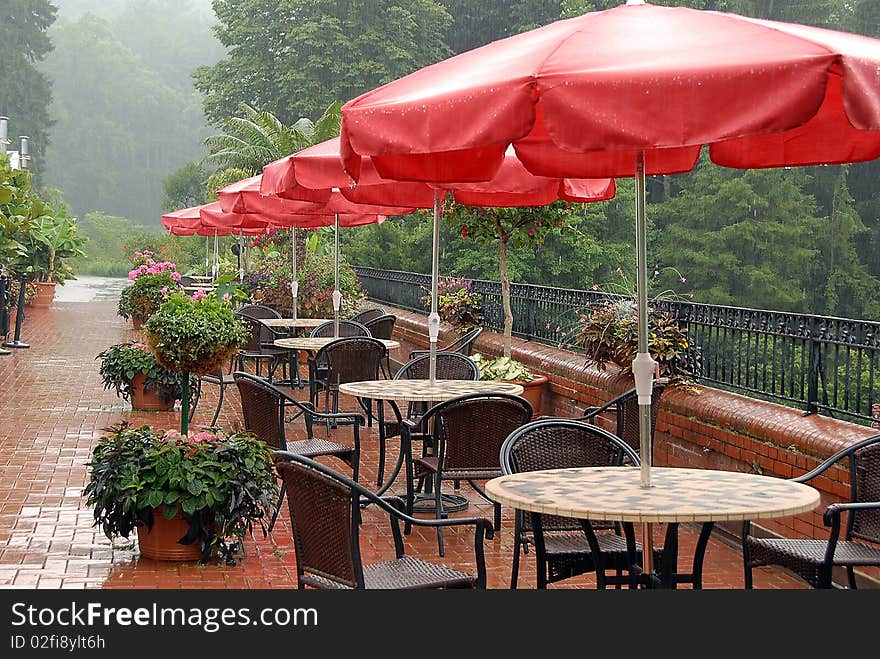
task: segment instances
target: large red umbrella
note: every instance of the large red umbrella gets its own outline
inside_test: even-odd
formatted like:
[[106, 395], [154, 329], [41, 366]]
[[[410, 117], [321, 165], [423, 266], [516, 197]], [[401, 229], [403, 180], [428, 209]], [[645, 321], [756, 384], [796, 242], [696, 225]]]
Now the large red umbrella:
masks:
[[629, 0], [626, 5], [561, 21], [499, 41], [432, 65], [356, 98], [343, 106], [341, 154], [352, 177], [359, 178], [364, 155], [383, 177], [414, 181], [488, 180], [496, 173], [510, 144], [526, 167], [538, 175], [587, 177], [636, 175], [639, 330], [639, 353], [633, 365], [639, 397], [643, 487], [650, 485], [650, 395], [654, 361], [648, 356], [645, 175], [689, 172], [705, 144], [714, 163], [731, 167], [754, 168], [865, 161], [880, 156], [880, 40], [845, 33], [718, 12], [650, 6], [641, 0]]
[[333, 138], [278, 160], [264, 167], [261, 183], [261, 194], [292, 199], [316, 199], [320, 190], [336, 190], [345, 198], [358, 204], [393, 204], [434, 209], [432, 261], [431, 310], [429, 316], [430, 361], [429, 378], [434, 379], [437, 340], [440, 322], [437, 310], [439, 267], [439, 212], [441, 199], [448, 191], [461, 205], [507, 207], [543, 206], [560, 199], [575, 202], [588, 202], [606, 200], [614, 196], [616, 188], [613, 179], [573, 179], [537, 176], [528, 171], [519, 161], [513, 149], [509, 149], [491, 180], [483, 182], [429, 184], [421, 182], [405, 182], [381, 178], [367, 157], [363, 159], [359, 178], [356, 183], [343, 168], [340, 156], [340, 139]]

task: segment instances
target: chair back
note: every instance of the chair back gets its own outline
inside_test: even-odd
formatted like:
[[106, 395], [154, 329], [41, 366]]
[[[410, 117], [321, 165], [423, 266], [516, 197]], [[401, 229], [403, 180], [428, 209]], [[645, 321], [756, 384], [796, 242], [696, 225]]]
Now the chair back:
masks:
[[[239, 317], [244, 318], [253, 325], [252, 320], [257, 319], [280, 318], [281, 314], [272, 308], [263, 305], [249, 304], [242, 307], [235, 312]], [[263, 344], [272, 344], [277, 334], [269, 327], [261, 323], [256, 323], [259, 327], [259, 342]], [[259, 347], [255, 348], [248, 346], [247, 350], [258, 351]]]
[[425, 415], [424, 420], [435, 417], [435, 434], [438, 444], [438, 453], [441, 470], [445, 473], [457, 471], [484, 472], [486, 478], [502, 475], [500, 463], [500, 448], [507, 437], [518, 428], [530, 421], [533, 411], [529, 402], [520, 396], [497, 393], [479, 393], [456, 397], [433, 407]]
[[[339, 320], [338, 337], [371, 336], [370, 331], [360, 322], [349, 320]], [[312, 337], [326, 338], [334, 336], [334, 321], [328, 321], [312, 329], [310, 336]]]
[[478, 337], [483, 331], [483, 327], [475, 327], [464, 334], [444, 348], [444, 351], [449, 352], [457, 352], [464, 355], [469, 356], [472, 354], [472, 349], [475, 342]]
[[352, 317], [351, 320], [365, 324], [369, 321], [380, 317], [386, 314], [384, 308], [378, 307], [374, 307], [360, 312]]
[[185, 275], [181, 275], [181, 276], [177, 283], [181, 287], [188, 287], [194, 285], [197, 281], [191, 276]]
[[[614, 403], [616, 422], [615, 434], [622, 439], [638, 453], [640, 449], [640, 438], [639, 421], [640, 413], [636, 391], [634, 387], [608, 403]], [[650, 433], [653, 439], [659, 408], [659, 403], [667, 384], [665, 380], [654, 380], [652, 394], [651, 417]]]
[[[570, 419], [546, 419], [533, 422], [516, 429], [501, 445], [500, 456], [502, 473], [508, 474], [550, 469], [581, 467], [620, 466], [624, 455], [635, 465], [640, 465], [639, 458], [635, 451], [618, 437], [599, 427]], [[581, 529], [581, 523], [572, 518], [541, 514], [542, 527], [545, 531]], [[521, 530], [528, 531], [532, 530], [531, 515], [519, 515]]]
[[315, 361], [319, 366], [329, 368], [330, 372], [329, 381], [331, 385], [366, 380], [378, 380], [380, 368], [387, 355], [387, 350], [381, 342], [371, 337], [365, 336], [355, 336], [337, 339], [327, 344], [316, 353]]
[[385, 314], [363, 323], [373, 338], [391, 340], [394, 327], [397, 317], [390, 314]]
[[271, 329], [263, 324], [259, 319], [246, 315], [239, 316], [246, 324], [248, 329], [248, 333], [244, 342], [240, 348], [240, 352], [255, 354], [261, 353], [263, 345], [272, 339], [264, 338], [267, 332], [272, 336]]
[[[880, 501], [880, 441], [869, 444], [854, 452], [851, 459], [851, 471], [852, 493], [852, 500], [858, 502], [875, 502]], [[874, 509], [850, 511], [848, 522], [851, 537], [857, 538], [880, 544], [880, 510]]]
[[360, 517], [358, 504], [359, 498], [344, 477], [334, 478], [329, 469], [322, 471], [309, 467], [304, 460], [293, 455], [275, 456], [275, 467], [285, 486], [292, 528], [298, 576], [302, 588], [304, 573], [325, 578], [352, 588], [363, 588], [363, 574], [358, 539]]
[[287, 446], [284, 426], [284, 411], [283, 398], [275, 387], [262, 378], [240, 371], [236, 371], [233, 376], [240, 395], [245, 430], [254, 434], [275, 450], [286, 450]]
[[[479, 380], [480, 376], [479, 369], [476, 363], [468, 357], [459, 353], [441, 351], [436, 353], [436, 379]], [[426, 354], [412, 359], [402, 366], [395, 375], [393, 379], [429, 379], [430, 356]]]

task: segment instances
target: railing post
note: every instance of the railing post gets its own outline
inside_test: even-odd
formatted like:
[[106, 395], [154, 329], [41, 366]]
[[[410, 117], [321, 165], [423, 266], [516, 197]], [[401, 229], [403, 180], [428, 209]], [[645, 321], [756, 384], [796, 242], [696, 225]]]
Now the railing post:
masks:
[[816, 340], [816, 320], [811, 318], [808, 325], [809, 329], [809, 337], [808, 339], [809, 347], [808, 380], [807, 385], [807, 397], [805, 410], [803, 416], [811, 415], [818, 412], [817, 401], [818, 403], [818, 392], [821, 363], [821, 343]]

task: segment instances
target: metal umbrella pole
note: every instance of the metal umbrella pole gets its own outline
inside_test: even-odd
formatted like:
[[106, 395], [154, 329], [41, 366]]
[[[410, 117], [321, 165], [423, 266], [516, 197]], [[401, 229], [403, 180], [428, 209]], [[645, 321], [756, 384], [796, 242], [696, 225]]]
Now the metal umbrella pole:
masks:
[[429, 339], [430, 343], [429, 380], [432, 384], [436, 378], [436, 362], [437, 344], [439, 333], [440, 319], [438, 309], [439, 248], [439, 222], [442, 199], [444, 192], [438, 189], [434, 193], [433, 219], [432, 254], [431, 308], [428, 318]]
[[291, 225], [291, 261], [292, 275], [290, 284], [292, 297], [292, 307], [291, 312], [293, 320], [297, 318], [297, 303], [298, 291], [297, 268], [296, 241], [296, 227]]
[[210, 276], [210, 251], [209, 253], [210, 245], [210, 237], [206, 235], [206, 240], [205, 263], [205, 276], [208, 277]]
[[212, 269], [212, 277], [216, 280], [219, 274], [219, 249], [218, 234], [215, 229], [214, 236], [214, 261]]
[[332, 296], [332, 300], [334, 311], [334, 338], [338, 338], [339, 334], [339, 312], [341, 304], [342, 295], [339, 289], [339, 216], [337, 212], [335, 215], [334, 227], [335, 241], [334, 289]]

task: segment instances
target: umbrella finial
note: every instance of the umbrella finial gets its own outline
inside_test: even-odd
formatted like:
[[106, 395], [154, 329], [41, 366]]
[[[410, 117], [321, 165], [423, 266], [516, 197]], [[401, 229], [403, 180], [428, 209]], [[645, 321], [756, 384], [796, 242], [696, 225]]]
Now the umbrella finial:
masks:
[[646, 4], [645, 0], [627, 0], [626, 5], [642, 5]]

